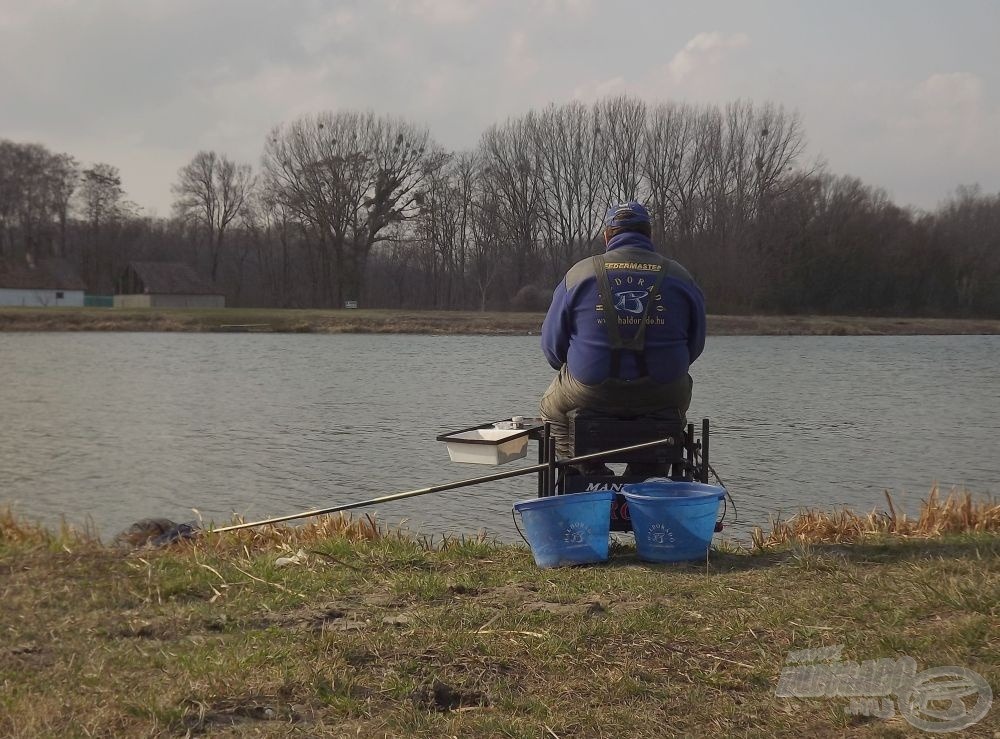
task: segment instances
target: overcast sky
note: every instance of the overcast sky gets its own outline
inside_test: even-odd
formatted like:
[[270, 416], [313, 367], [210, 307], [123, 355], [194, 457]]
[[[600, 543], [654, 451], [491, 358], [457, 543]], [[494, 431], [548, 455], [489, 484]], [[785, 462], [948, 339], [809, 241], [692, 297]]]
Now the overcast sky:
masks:
[[473, 148], [487, 126], [544, 105], [627, 93], [653, 103], [669, 100], [723, 104], [738, 98], [778, 103], [802, 115], [810, 160], [822, 159], [833, 173], [854, 175], [885, 190], [899, 204], [932, 209], [962, 184], [979, 183], [987, 192], [1000, 192], [1000, 2], [989, 0], [835, 0], [770, 0], [675, 2], [648, 0], [307, 0], [293, 2], [261, 0], [0, 0], [0, 138], [39, 143], [89, 164], [106, 161], [120, 169], [128, 196], [151, 214], [168, 215], [176, 173], [199, 149], [212, 149], [257, 165], [268, 129], [309, 112], [354, 109], [401, 116], [429, 128], [434, 139], [450, 149]]

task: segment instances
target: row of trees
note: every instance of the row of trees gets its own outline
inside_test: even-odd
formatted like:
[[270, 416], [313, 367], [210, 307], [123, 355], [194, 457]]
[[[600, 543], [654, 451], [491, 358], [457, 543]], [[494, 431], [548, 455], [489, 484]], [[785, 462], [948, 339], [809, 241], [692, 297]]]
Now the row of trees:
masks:
[[83, 169], [71, 157], [34, 145], [0, 141], [0, 257], [63, 255], [77, 263], [92, 292], [107, 292], [117, 272], [131, 259], [182, 259], [194, 263], [226, 292], [231, 304], [336, 307], [351, 299], [373, 307], [544, 310], [553, 286], [571, 263], [601, 249], [601, 218], [609, 203], [636, 198], [648, 204], [654, 219], [654, 242], [693, 271], [715, 312], [814, 312], [1000, 316], [1000, 297], [991, 287], [1000, 283], [1000, 197], [964, 187], [934, 213], [898, 208], [882, 191], [805, 161], [805, 137], [799, 117], [773, 105], [738, 101], [725, 106], [646, 103], [620, 96], [595, 103], [552, 106], [490, 127], [472, 152], [447, 152], [423, 129], [403, 120], [355, 112], [321, 113], [278, 126], [269, 133], [257, 171], [218, 152], [199, 152], [177, 175], [173, 218], [150, 220], [125, 200], [117, 170], [106, 163]]

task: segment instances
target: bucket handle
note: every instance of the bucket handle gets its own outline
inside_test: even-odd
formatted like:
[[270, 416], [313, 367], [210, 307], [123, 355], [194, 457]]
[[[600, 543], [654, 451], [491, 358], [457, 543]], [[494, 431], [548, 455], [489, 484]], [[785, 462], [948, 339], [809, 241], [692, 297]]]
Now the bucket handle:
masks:
[[727, 488], [723, 487], [723, 492], [719, 496], [719, 500], [723, 502], [724, 505], [722, 515], [716, 522], [714, 526], [714, 533], [721, 533], [724, 529], [724, 523], [728, 509], [728, 502], [727, 498], [729, 495]]
[[515, 508], [512, 508], [511, 510], [513, 522], [518, 533], [527, 546], [531, 546], [519, 526], [516, 514], [517, 512]]

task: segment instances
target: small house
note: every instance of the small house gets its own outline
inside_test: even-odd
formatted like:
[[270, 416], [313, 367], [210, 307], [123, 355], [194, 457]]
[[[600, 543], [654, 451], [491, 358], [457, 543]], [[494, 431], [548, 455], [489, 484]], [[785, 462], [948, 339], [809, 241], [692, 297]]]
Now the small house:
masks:
[[190, 265], [180, 262], [130, 262], [115, 283], [114, 308], [154, 307], [167, 308], [225, 308], [225, 297], [208, 281], [199, 276]]
[[42, 259], [36, 262], [30, 258], [25, 262], [5, 260], [0, 260], [0, 306], [46, 307], [51, 306], [63, 306], [82, 307], [84, 303], [85, 284], [74, 267], [67, 260], [58, 258]]

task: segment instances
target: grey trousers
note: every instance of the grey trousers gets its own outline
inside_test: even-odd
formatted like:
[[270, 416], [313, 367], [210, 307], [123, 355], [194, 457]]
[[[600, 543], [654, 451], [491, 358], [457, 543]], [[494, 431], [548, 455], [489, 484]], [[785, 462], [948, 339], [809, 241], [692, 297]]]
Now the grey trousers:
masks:
[[564, 459], [572, 457], [572, 451], [569, 446], [567, 413], [575, 409], [588, 409], [610, 414], [629, 416], [677, 407], [684, 417], [690, 405], [693, 385], [692, 377], [686, 374], [672, 383], [657, 383], [648, 378], [629, 382], [610, 380], [595, 386], [585, 385], [571, 376], [565, 364], [553, 380], [540, 401], [540, 410], [542, 418], [550, 422], [558, 457]]

